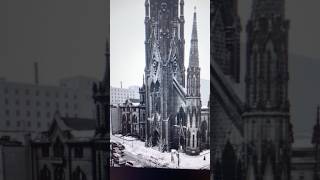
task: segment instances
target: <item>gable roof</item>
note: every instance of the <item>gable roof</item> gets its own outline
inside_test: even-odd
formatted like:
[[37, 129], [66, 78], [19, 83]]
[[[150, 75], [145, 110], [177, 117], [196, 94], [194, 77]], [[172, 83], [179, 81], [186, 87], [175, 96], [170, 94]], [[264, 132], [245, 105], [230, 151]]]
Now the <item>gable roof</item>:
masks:
[[34, 142], [42, 143], [46, 143], [50, 142], [50, 140], [54, 135], [56, 131], [57, 130], [62, 132], [64, 133], [60, 134], [66, 138], [68, 142], [80, 142], [89, 141], [93, 139], [95, 134], [96, 126], [96, 122], [94, 119], [82, 118], [78, 118], [60, 117], [59, 113], [56, 113], [54, 117], [53, 121], [50, 127], [47, 131], [40, 133], [34, 138]]
[[78, 118], [62, 117], [61, 120], [63, 120], [64, 124], [69, 128], [72, 130], [95, 130], [96, 126], [96, 121], [93, 119], [82, 118]]

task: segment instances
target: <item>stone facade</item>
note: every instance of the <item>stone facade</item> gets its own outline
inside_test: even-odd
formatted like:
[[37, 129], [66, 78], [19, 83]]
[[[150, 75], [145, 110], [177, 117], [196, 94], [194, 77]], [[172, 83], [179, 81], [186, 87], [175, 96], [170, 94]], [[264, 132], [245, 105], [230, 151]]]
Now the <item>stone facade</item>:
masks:
[[121, 134], [126, 135], [130, 135], [136, 137], [141, 140], [145, 141], [145, 129], [146, 117], [145, 108], [144, 106], [140, 104], [140, 100], [132, 99], [127, 99], [125, 103], [119, 106], [121, 114], [121, 121], [120, 119], [121, 125]]
[[[211, 84], [212, 88], [210, 102], [210, 108], [212, 120], [211, 128], [213, 136], [211, 140], [212, 170], [212, 178], [220, 180], [235, 179], [252, 179], [256, 180], [269, 179], [286, 180], [290, 179], [290, 160], [292, 137], [292, 130], [289, 113], [288, 85], [288, 34], [289, 24], [284, 15], [284, 0], [274, 1], [254, 0], [252, 14], [247, 26], [248, 38], [247, 42], [246, 73], [245, 81], [246, 89], [244, 102], [240, 97], [233, 85], [236, 81], [232, 72], [236, 66], [232, 58], [239, 57], [238, 51], [239, 45], [239, 20], [237, 15], [237, 1], [221, 1], [217, 0], [211, 2], [212, 7], [211, 30], [212, 35], [211, 54]], [[233, 30], [228, 29], [229, 24], [235, 25]]]

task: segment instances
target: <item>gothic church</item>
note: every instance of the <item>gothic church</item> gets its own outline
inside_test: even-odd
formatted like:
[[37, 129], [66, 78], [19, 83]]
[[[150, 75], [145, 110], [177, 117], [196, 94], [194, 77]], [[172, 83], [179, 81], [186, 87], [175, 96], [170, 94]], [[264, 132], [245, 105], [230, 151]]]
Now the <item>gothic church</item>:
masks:
[[197, 15], [194, 11], [189, 64], [186, 72], [184, 61], [185, 46], [184, 31], [184, 0], [172, 0], [146, 0], [145, 5], [145, 46], [146, 60], [144, 85], [145, 91], [145, 99], [147, 119], [146, 130], [146, 145], [150, 147], [157, 147], [162, 151], [168, 151], [171, 149], [178, 149], [193, 155], [199, 154], [201, 150], [201, 133], [200, 129], [201, 121], [201, 107], [200, 82], [200, 74], [197, 31]]

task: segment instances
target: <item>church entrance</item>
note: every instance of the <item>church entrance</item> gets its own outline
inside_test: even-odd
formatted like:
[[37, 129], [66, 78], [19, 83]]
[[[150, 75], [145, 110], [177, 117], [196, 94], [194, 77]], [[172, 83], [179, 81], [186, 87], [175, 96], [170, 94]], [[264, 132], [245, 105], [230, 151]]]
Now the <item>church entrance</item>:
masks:
[[153, 147], [158, 145], [160, 137], [160, 136], [157, 130], [154, 130], [152, 137], [152, 145]]
[[183, 151], [185, 148], [185, 138], [182, 136], [180, 136], [179, 149], [182, 148]]

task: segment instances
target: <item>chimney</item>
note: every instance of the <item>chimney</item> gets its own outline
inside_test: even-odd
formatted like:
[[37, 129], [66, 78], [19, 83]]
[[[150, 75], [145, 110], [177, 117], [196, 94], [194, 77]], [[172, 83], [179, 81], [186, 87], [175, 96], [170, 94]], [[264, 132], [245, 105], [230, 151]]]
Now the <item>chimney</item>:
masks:
[[39, 79], [38, 74], [39, 76], [38, 71], [38, 62], [34, 62], [34, 72], [35, 84], [38, 85], [39, 83]]
[[122, 90], [122, 81], [120, 81], [121, 87]]

